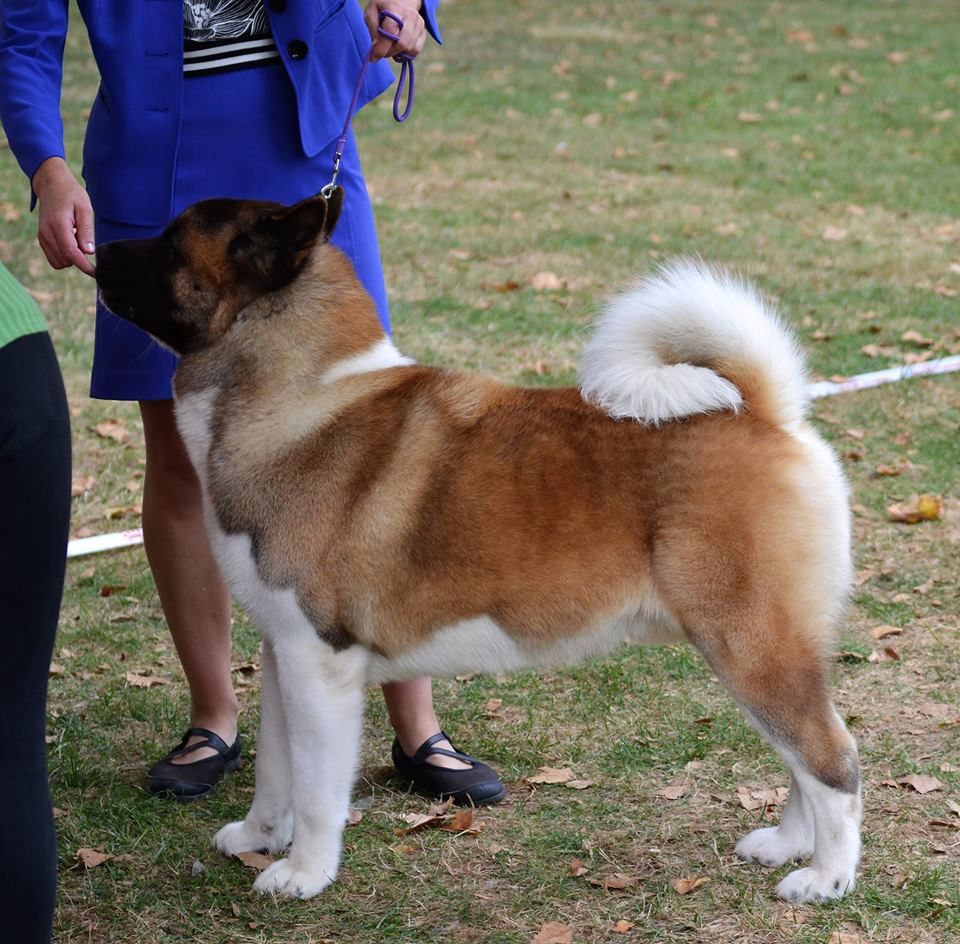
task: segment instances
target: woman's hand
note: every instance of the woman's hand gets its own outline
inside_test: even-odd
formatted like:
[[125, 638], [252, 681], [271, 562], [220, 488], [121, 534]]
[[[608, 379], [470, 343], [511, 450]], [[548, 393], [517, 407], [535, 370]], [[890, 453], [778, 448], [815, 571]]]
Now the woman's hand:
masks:
[[87, 192], [74, 176], [62, 158], [52, 156], [42, 163], [33, 176], [32, 185], [39, 204], [38, 241], [49, 264], [56, 270], [73, 266], [90, 276], [95, 276], [95, 268], [87, 256], [94, 254], [93, 211]]
[[[424, 21], [419, 12], [419, 3], [406, 0], [370, 0], [364, 11], [364, 16], [374, 44], [372, 57], [373, 61], [388, 57], [392, 58], [405, 53], [415, 58], [423, 49], [426, 38], [426, 29]], [[389, 17], [384, 19], [382, 29], [400, 36], [396, 41], [381, 37], [377, 31], [380, 26], [379, 18], [382, 12], [388, 12], [400, 18], [403, 22], [403, 30]]]

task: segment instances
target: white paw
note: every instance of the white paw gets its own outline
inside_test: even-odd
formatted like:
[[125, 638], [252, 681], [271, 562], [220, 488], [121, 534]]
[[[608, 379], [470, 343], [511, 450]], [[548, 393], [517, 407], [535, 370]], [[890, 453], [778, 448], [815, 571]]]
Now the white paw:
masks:
[[331, 870], [298, 868], [292, 864], [289, 858], [274, 863], [258, 876], [253, 886], [254, 890], [262, 894], [270, 894], [302, 899], [312, 898], [330, 885], [335, 877], [336, 869]]
[[809, 857], [813, 852], [813, 840], [801, 834], [786, 834], [781, 827], [769, 827], [755, 830], [743, 837], [736, 845], [735, 852], [741, 859], [759, 863], [767, 867], [774, 868], [788, 862]]
[[792, 902], [815, 902], [841, 898], [854, 888], [855, 882], [855, 875], [821, 871], [813, 868], [803, 868], [790, 873], [778, 884], [777, 893], [779, 897]]
[[227, 824], [216, 833], [213, 839], [213, 845], [223, 855], [229, 857], [242, 852], [256, 852], [265, 851], [269, 853], [280, 852], [289, 845], [292, 837], [292, 829], [285, 827], [273, 827], [267, 824], [255, 825], [246, 820]]

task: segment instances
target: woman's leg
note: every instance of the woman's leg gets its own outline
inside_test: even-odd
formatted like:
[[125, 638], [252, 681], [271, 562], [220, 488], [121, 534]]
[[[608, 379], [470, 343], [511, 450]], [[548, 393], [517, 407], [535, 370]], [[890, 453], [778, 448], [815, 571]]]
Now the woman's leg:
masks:
[[[176, 426], [172, 400], [140, 401], [146, 448], [146, 466], [143, 501], [143, 525], [145, 548], [165, 616], [191, 692], [191, 727], [202, 727], [218, 734], [228, 746], [236, 740], [239, 705], [232, 685], [230, 599], [210, 547], [204, 521], [200, 485]], [[188, 764], [215, 754], [211, 748], [199, 748], [171, 762]]]
[[47, 681], [63, 586], [70, 507], [70, 416], [50, 338], [45, 332], [29, 335], [0, 348], [0, 829], [5, 851], [0, 860], [0, 937], [25, 944], [46, 944], [50, 939], [56, 880], [55, 835], [47, 777], [45, 733]]

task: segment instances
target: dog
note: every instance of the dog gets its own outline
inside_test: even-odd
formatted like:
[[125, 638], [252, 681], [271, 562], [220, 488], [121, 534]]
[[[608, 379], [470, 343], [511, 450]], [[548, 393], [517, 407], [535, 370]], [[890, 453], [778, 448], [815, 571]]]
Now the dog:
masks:
[[392, 345], [348, 260], [328, 242], [343, 202], [338, 190], [288, 207], [258, 201], [208, 200], [190, 207], [155, 239], [110, 243], [97, 250], [97, 280], [105, 305], [181, 355], [174, 388], [178, 426], [202, 484], [209, 536], [226, 583], [263, 632], [262, 705], [254, 799], [245, 819], [222, 827], [213, 843], [225, 856], [251, 850], [290, 851], [256, 878], [255, 890], [306, 899], [320, 893], [336, 877], [358, 755], [365, 686], [421, 676], [569, 664], [624, 643], [692, 643], [791, 771], [789, 798], [779, 825], [752, 831], [735, 846], [739, 857], [771, 867], [813, 857], [778, 883], [778, 895], [793, 902], [840, 898], [855, 886], [862, 811], [857, 745], [831, 704], [827, 675], [828, 651], [851, 588], [849, 496], [837, 459], [805, 419], [805, 369], [793, 337], [753, 289], [729, 275], [694, 262], [678, 262], [643, 280], [604, 309], [583, 354], [580, 388], [524, 389], [481, 376], [416, 364]]

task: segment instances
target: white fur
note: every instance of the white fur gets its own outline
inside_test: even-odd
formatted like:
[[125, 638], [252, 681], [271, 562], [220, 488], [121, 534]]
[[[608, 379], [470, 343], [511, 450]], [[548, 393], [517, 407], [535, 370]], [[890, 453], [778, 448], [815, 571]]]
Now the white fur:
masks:
[[289, 855], [263, 872], [253, 885], [257, 891], [302, 898], [314, 897], [334, 880], [339, 866], [342, 839], [358, 758], [368, 654], [359, 646], [339, 653], [319, 638], [291, 589], [275, 590], [260, 580], [248, 535], [228, 535], [219, 527], [205, 481], [211, 437], [211, 416], [218, 391], [212, 389], [178, 399], [177, 422], [203, 487], [206, 521], [213, 551], [228, 587], [258, 625], [264, 638], [263, 704], [254, 801], [244, 821], [222, 827], [213, 842], [224, 855], [264, 848], [278, 853], [292, 840]]
[[774, 392], [775, 412], [781, 425], [789, 427], [802, 420], [807, 399], [803, 361], [791, 336], [753, 288], [729, 275], [690, 261], [679, 261], [640, 281], [633, 290], [613, 300], [599, 319], [581, 360], [581, 389], [584, 397], [616, 418], [631, 418], [653, 425], [696, 414], [722, 410], [737, 411], [744, 405], [740, 389], [715, 369], [719, 362], [757, 372], [769, 379], [765, 387]]
[[321, 378], [321, 383], [328, 384], [348, 376], [415, 364], [414, 360], [401, 354], [388, 337], [384, 338], [367, 351], [339, 361], [325, 371]]
[[579, 663], [588, 658], [607, 653], [623, 643], [646, 644], [680, 643], [685, 638], [678, 624], [667, 615], [651, 597], [629, 607], [622, 615], [603, 622], [592, 629], [573, 627], [570, 635], [545, 645], [525, 645], [509, 635], [491, 618], [484, 616], [462, 621], [433, 633], [428, 641], [392, 659], [372, 655], [369, 665], [369, 682], [377, 684], [416, 677], [427, 674], [448, 677], [481, 669], [486, 673], [508, 672], [533, 667], [552, 667]]

